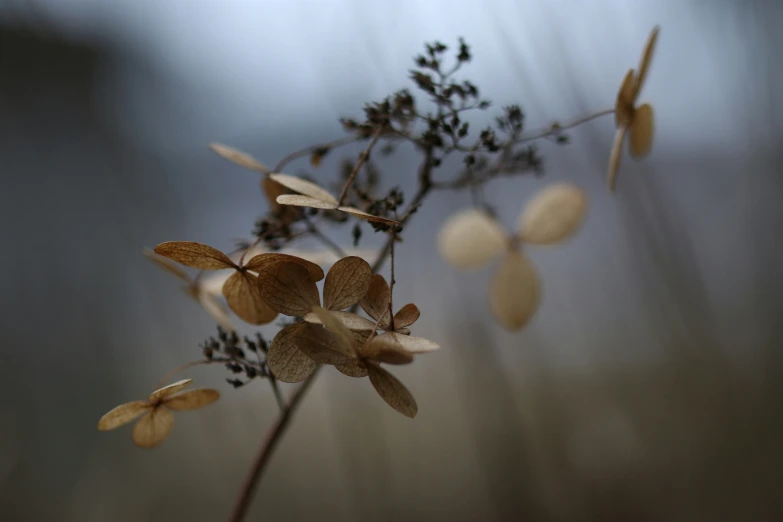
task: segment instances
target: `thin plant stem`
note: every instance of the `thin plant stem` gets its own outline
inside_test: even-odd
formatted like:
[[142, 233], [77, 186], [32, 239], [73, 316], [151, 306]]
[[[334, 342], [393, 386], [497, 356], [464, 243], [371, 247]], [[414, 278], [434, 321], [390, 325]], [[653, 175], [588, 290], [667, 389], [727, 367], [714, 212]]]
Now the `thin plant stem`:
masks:
[[343, 146], [360, 140], [361, 138], [354, 136], [348, 136], [323, 144], [307, 147], [293, 152], [282, 158], [274, 168], [272, 172], [275, 173], [279, 172], [289, 163], [301, 157], [309, 156], [314, 151], [323, 148], [331, 149]]
[[382, 126], [375, 133], [368, 145], [359, 157], [359, 158], [342, 189], [341, 193], [338, 199], [338, 206], [342, 204], [347, 195], [348, 191], [360, 169], [367, 159], [372, 149], [378, 141], [384, 129]]
[[583, 124], [597, 118], [615, 113], [615, 108], [611, 108], [600, 111], [591, 113], [569, 121], [564, 123], [555, 123], [546, 128], [537, 130], [528, 134], [524, 134], [514, 143], [523, 143], [555, 135], [563, 131]]
[[270, 373], [268, 378], [276, 400], [280, 410], [282, 412], [286, 409], [286, 405], [280, 389], [278, 383], [277, 379]]

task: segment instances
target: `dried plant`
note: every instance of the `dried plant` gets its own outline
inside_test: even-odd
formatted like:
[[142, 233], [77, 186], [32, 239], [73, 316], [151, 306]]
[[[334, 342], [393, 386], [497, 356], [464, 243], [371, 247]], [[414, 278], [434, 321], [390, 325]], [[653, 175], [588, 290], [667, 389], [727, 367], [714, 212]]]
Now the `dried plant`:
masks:
[[[252, 240], [243, 242], [230, 255], [199, 242], [166, 241], [144, 255], [186, 284], [186, 290], [218, 322], [218, 335], [202, 345], [203, 358], [179, 367], [165, 376], [199, 364], [222, 364], [233, 374], [227, 382], [237, 388], [255, 379], [267, 379], [280, 406], [279, 416], [262, 444], [240, 492], [230, 520], [243, 519], [258, 481], [293, 415], [322, 366], [333, 366], [341, 373], [356, 378], [366, 377], [385, 403], [407, 417], [415, 417], [419, 409], [411, 393], [381, 365], [412, 364], [415, 355], [439, 350], [438, 343], [410, 334], [422, 312], [411, 302], [394, 311], [395, 245], [428, 195], [437, 190], [470, 190], [474, 206], [447, 219], [438, 237], [438, 249], [447, 262], [460, 269], [478, 268], [503, 253], [504, 257], [490, 284], [489, 307], [500, 324], [511, 331], [529, 324], [541, 299], [541, 285], [536, 270], [521, 249], [528, 245], [551, 245], [563, 242], [578, 231], [587, 213], [587, 196], [573, 183], [557, 183], [540, 190], [525, 207], [513, 232], [505, 233], [480, 191], [491, 179], [543, 173], [543, 162], [532, 142], [545, 138], [562, 145], [570, 141], [564, 131], [604, 115], [614, 114], [618, 132], [610, 158], [608, 184], [613, 191], [624, 137], [629, 133], [631, 157], [644, 158], [651, 150], [653, 130], [652, 106], [636, 104], [649, 69], [658, 33], [657, 26], [649, 37], [638, 71], [627, 72], [614, 107], [528, 133], [520, 105], [506, 106], [490, 125], [473, 134], [465, 114], [491, 108], [474, 83], [456, 77], [472, 56], [469, 46], [460, 38], [451, 66], [446, 67], [448, 47], [440, 42], [427, 44], [424, 53], [417, 56], [409, 76], [424, 99], [424, 104], [406, 88], [364, 107], [362, 118], [340, 120], [347, 136], [334, 141], [309, 147], [284, 156], [273, 169], [248, 154], [227, 145], [212, 143], [211, 149], [225, 159], [260, 175], [260, 187], [269, 204], [268, 212], [254, 224]], [[154, 447], [169, 434], [173, 420], [170, 410], [196, 409], [220, 397], [214, 389], [177, 393], [191, 382], [187, 379], [156, 390], [146, 401], [129, 402], [110, 411], [99, 421], [99, 430], [114, 429], [145, 414], [133, 430], [133, 442], [142, 447]], [[398, 187], [382, 192], [379, 181], [385, 178], [373, 152], [387, 157], [402, 145], [411, 145], [423, 156], [417, 172], [417, 189], [408, 199]], [[306, 175], [288, 175], [282, 171], [295, 160], [307, 158], [312, 169], [322, 167], [324, 157], [337, 149], [358, 142], [368, 142], [357, 158], [343, 160], [334, 186], [338, 196]], [[326, 222], [338, 228], [350, 223], [353, 246], [357, 247], [367, 226], [388, 237], [371, 262], [351, 254], [322, 231]], [[270, 344], [257, 332], [255, 338], [239, 339], [228, 310], [248, 325], [269, 325], [280, 313], [286, 317]], [[303, 236], [317, 239], [333, 258], [291, 251], [290, 246]], [[436, 176], [445, 158], [457, 156], [462, 160], [459, 171]], [[303, 383], [286, 401], [277, 382]], [[389, 280], [378, 272], [388, 258], [390, 262]], [[200, 271], [192, 277], [179, 264]], [[317, 283], [323, 279], [323, 290], [320, 296]], [[325, 275], [321, 265], [332, 265]], [[205, 270], [219, 275], [204, 277]]]

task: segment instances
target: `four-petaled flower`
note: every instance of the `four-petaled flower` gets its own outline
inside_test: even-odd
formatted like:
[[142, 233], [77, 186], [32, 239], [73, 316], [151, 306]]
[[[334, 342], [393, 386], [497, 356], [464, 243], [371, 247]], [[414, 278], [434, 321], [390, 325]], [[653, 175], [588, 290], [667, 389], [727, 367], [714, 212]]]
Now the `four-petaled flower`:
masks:
[[524, 327], [534, 314], [540, 302], [540, 282], [536, 269], [520, 249], [523, 244], [550, 245], [564, 241], [577, 231], [584, 219], [587, 209], [587, 197], [581, 189], [571, 184], [557, 183], [540, 190], [525, 207], [520, 215], [516, 232], [507, 234], [497, 221], [482, 211], [471, 209], [457, 213], [446, 221], [438, 235], [438, 248], [446, 262], [460, 269], [475, 269], [485, 265], [505, 250], [505, 258], [493, 276], [489, 294], [490, 309], [499, 323], [508, 330], [515, 331]]
[[178, 393], [191, 383], [192, 379], [185, 379], [156, 390], [145, 401], [133, 401], [118, 406], [107, 413], [101, 418], [98, 424], [98, 429], [102, 431], [112, 430], [131, 422], [143, 414], [145, 415], [136, 423], [132, 433], [132, 440], [138, 446], [144, 448], [151, 448], [161, 443], [169, 434], [173, 426], [173, 415], [170, 411], [179, 411], [199, 409], [219, 399], [220, 395], [218, 391], [213, 389], [197, 389]]

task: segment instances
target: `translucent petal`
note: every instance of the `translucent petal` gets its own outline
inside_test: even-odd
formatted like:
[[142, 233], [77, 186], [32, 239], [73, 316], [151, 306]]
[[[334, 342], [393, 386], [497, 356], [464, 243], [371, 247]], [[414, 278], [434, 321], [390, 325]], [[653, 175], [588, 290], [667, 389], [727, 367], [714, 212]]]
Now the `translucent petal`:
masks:
[[325, 279], [323, 291], [323, 307], [329, 310], [342, 310], [356, 304], [367, 294], [373, 275], [370, 265], [363, 258], [350, 256], [337, 261], [330, 269]]
[[293, 323], [279, 331], [272, 341], [269, 347], [267, 362], [272, 373], [279, 381], [290, 383], [302, 382], [313, 372], [317, 365], [312, 359], [299, 349], [296, 342], [297, 335], [305, 327], [305, 323]]
[[237, 271], [227, 280], [223, 287], [223, 293], [229, 306], [233, 312], [245, 322], [256, 325], [267, 324], [273, 321], [277, 317], [277, 312], [265, 302], [262, 296], [257, 277], [243, 271]]
[[361, 352], [361, 357], [381, 363], [393, 364], [398, 365], [411, 363], [413, 360], [413, 354], [396, 341], [395, 337], [382, 335], [374, 338], [363, 346]]
[[637, 99], [644, 85], [651, 61], [654, 54], [658, 36], [660, 30], [659, 26], [655, 26], [651, 32], [646, 43], [644, 51], [640, 62], [639, 71], [634, 83], [634, 100]]
[[632, 118], [634, 110], [634, 86], [635, 72], [633, 69], [629, 69], [626, 74], [617, 95], [615, 107], [615, 122], [617, 127], [629, 124]]
[[[314, 307], [312, 313], [317, 316], [320, 321], [326, 328], [330, 332], [335, 336], [338, 345], [335, 349], [340, 351], [344, 354], [355, 358], [356, 352], [356, 346], [354, 334], [331, 312], [320, 307]], [[315, 325], [311, 325], [317, 328]]]
[[365, 296], [360, 302], [361, 308], [372, 318], [376, 321], [383, 316], [379, 324], [385, 328], [389, 323], [389, 313], [390, 289], [384, 277], [379, 274], [373, 274], [371, 281]]
[[449, 218], [440, 231], [437, 240], [439, 252], [446, 262], [458, 268], [469, 269], [481, 267], [504, 250], [507, 240], [504, 232], [500, 226], [493, 218], [482, 212], [472, 209], [457, 213]]
[[654, 115], [652, 106], [648, 104], [643, 104], [636, 110], [629, 132], [629, 147], [630, 155], [635, 159], [641, 159], [647, 156], [651, 152], [654, 135]]
[[491, 310], [498, 322], [505, 328], [511, 331], [516, 331], [526, 325], [537, 309], [540, 301], [540, 281], [535, 268], [529, 260], [519, 252], [511, 251], [505, 258], [495, 273], [491, 282], [489, 299]]
[[319, 199], [308, 196], [298, 195], [281, 195], [276, 198], [276, 202], [282, 205], [288, 205], [312, 208], [333, 210], [337, 208], [335, 204], [323, 201]]
[[245, 263], [244, 268], [252, 271], [261, 273], [271, 268], [278, 263], [285, 262], [290, 262], [298, 264], [305, 268], [309, 272], [311, 280], [315, 282], [319, 281], [324, 278], [324, 273], [322, 268], [317, 264], [297, 256], [289, 254], [277, 253], [264, 253], [254, 256]]
[[320, 299], [316, 284], [312, 280], [308, 271], [300, 265], [286, 262], [277, 264], [259, 275], [259, 287], [263, 298], [272, 308], [280, 313], [291, 316], [303, 316], [311, 312], [314, 306], [320, 306]]
[[218, 250], [210, 246], [194, 242], [184, 241], [171, 241], [159, 244], [153, 251], [157, 254], [187, 266], [200, 269], [209, 270], [214, 270], [232, 268], [237, 267], [227, 256]]
[[417, 306], [413, 303], [409, 303], [402, 307], [394, 316], [394, 323], [395, 329], [403, 328], [414, 324], [420, 316], [420, 312]]
[[163, 399], [180, 391], [192, 383], [192, 379], [184, 379], [163, 387], [156, 390], [150, 395], [148, 399], [150, 402], [154, 402], [160, 399]]
[[578, 230], [585, 218], [587, 211], [587, 197], [584, 191], [575, 185], [564, 183], [557, 183], [540, 190], [526, 206], [520, 217], [519, 228], [520, 236], [524, 242], [540, 245], [548, 245], [558, 243], [568, 238]]
[[[352, 330], [361, 330], [370, 331], [375, 329], [375, 322], [349, 312], [341, 311], [332, 311], [331, 314], [335, 317], [346, 327]], [[322, 324], [317, 315], [312, 312], [304, 316], [304, 320], [310, 323], [317, 324]]]
[[98, 429], [102, 431], [112, 430], [130, 422], [137, 418], [143, 413], [148, 410], [151, 406], [147, 401], [134, 401], [117, 406], [106, 414], [98, 421]]
[[222, 157], [240, 166], [263, 173], [267, 173], [270, 169], [265, 165], [250, 155], [243, 152], [235, 148], [219, 143], [211, 143], [209, 148]]
[[[302, 195], [310, 197], [331, 205], [331, 208], [337, 208], [337, 200], [334, 196], [324, 189], [316, 184], [305, 180], [298, 177], [279, 173], [270, 174], [270, 178], [287, 188]], [[279, 198], [277, 203], [282, 203]]]
[[309, 323], [304, 323], [304, 325], [298, 332], [295, 338], [295, 341], [300, 350], [318, 364], [338, 365], [350, 363], [357, 358], [352, 346], [346, 346], [343, 339], [331, 331], [326, 329], [321, 326]]
[[221, 394], [216, 390], [212, 389], [194, 389], [167, 398], [164, 401], [165, 406], [176, 411], [180, 411], [198, 409], [218, 400]]
[[622, 126], [616, 131], [615, 138], [610, 155], [607, 182], [611, 191], [615, 191], [617, 176], [623, 144], [627, 133], [627, 127]]
[[133, 430], [132, 437], [135, 444], [142, 448], [151, 448], [156, 446], [162, 442], [169, 434], [173, 426], [173, 415], [169, 410], [163, 407], [158, 407], [149, 412], [138, 421]]
[[387, 218], [373, 215], [356, 208], [350, 207], [337, 207], [337, 209], [343, 212], [353, 215], [353, 216], [367, 221], [387, 224], [392, 225], [396, 225], [400, 223], [392, 219]]
[[414, 418], [417, 413], [417, 406], [413, 397], [404, 385], [392, 375], [384, 369], [378, 366], [369, 363], [367, 367], [370, 380], [373, 386], [381, 397], [393, 408], [407, 417]]
[[346, 364], [338, 365], [334, 365], [338, 370], [345, 375], [356, 378], [366, 377], [368, 373], [366, 364], [360, 360], [355, 360]]
[[430, 340], [424, 338], [411, 336], [396, 332], [387, 332], [378, 337], [390, 336], [406, 350], [413, 354], [428, 353], [439, 349], [440, 345]]

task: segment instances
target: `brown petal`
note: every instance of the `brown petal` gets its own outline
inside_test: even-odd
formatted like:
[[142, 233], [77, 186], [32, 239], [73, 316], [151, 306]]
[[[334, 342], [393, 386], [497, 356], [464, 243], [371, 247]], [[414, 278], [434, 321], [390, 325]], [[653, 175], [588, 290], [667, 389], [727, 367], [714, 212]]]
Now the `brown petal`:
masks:
[[494, 275], [491, 282], [489, 299], [491, 311], [502, 326], [511, 331], [519, 330], [526, 324], [536, 311], [540, 300], [540, 282], [536, 270], [530, 261], [519, 252], [511, 251], [506, 257]]
[[345, 375], [356, 378], [366, 377], [368, 373], [366, 364], [360, 360], [355, 360], [349, 363], [340, 365], [334, 365], [338, 370]]
[[379, 274], [373, 274], [369, 287], [365, 296], [360, 302], [361, 308], [371, 317], [377, 321], [383, 316], [383, 318], [380, 322], [380, 326], [385, 328], [389, 323], [389, 314], [390, 288], [383, 276]]
[[309, 272], [310, 278], [314, 283], [324, 278], [324, 273], [322, 268], [318, 265], [305, 259], [293, 255], [278, 253], [263, 253], [255, 256], [245, 263], [244, 268], [256, 272], [265, 272], [278, 263], [285, 262], [289, 262], [298, 264], [305, 268]]
[[417, 306], [413, 303], [409, 303], [402, 307], [394, 316], [394, 325], [395, 329], [403, 328], [414, 324], [420, 316], [420, 312]]
[[308, 323], [304, 323], [304, 325], [299, 331], [296, 336], [295, 341], [300, 350], [318, 364], [338, 365], [350, 363], [357, 358], [352, 345], [346, 345], [344, 340], [338, 335], [318, 325]]
[[391, 336], [386, 336], [382, 335], [374, 338], [369, 342], [363, 345], [361, 353], [362, 358], [370, 359], [377, 362], [398, 365], [411, 363], [414, 355], [407, 350]]
[[400, 223], [392, 219], [387, 218], [373, 215], [356, 208], [350, 207], [337, 207], [337, 210], [347, 213], [356, 217], [367, 221], [388, 224], [393, 225], [397, 225]]
[[[341, 311], [333, 311], [330, 313], [346, 327], [351, 330], [356, 330], [371, 331], [375, 329], [375, 322], [349, 312]], [[317, 315], [312, 312], [304, 316], [304, 321], [315, 324], [323, 324]]]
[[148, 401], [134, 401], [117, 406], [102, 416], [98, 423], [98, 429], [102, 431], [112, 430], [128, 423], [139, 417], [143, 413], [148, 410], [151, 406]]
[[169, 434], [173, 426], [173, 414], [167, 409], [162, 407], [158, 407], [149, 412], [137, 422], [133, 430], [132, 437], [135, 444], [142, 448], [151, 448], [156, 446], [162, 442]]
[[283, 205], [288, 205], [321, 209], [333, 210], [337, 208], [334, 204], [315, 198], [308, 196], [299, 195], [293, 194], [295, 195], [281, 195], [276, 198], [276, 203]]
[[585, 192], [575, 185], [566, 183], [555, 183], [539, 191], [527, 205], [520, 217], [518, 230], [523, 241], [539, 245], [549, 245], [561, 242], [573, 235], [579, 228], [584, 220], [587, 210], [587, 198]]
[[222, 157], [240, 166], [263, 173], [267, 173], [270, 169], [265, 165], [250, 155], [232, 147], [218, 143], [211, 143], [209, 148]]
[[[339, 344], [336, 348], [344, 354], [356, 358], [357, 346], [354, 333], [349, 329], [335, 316], [331, 312], [320, 307], [314, 307], [312, 313], [317, 316], [319, 320], [325, 327], [329, 331], [335, 336]], [[315, 325], [311, 325], [317, 328], [319, 328]]]
[[383, 337], [390, 336], [399, 344], [408, 351], [413, 354], [426, 353], [440, 349], [440, 345], [430, 340], [424, 338], [407, 335], [397, 332], [388, 332], [380, 335], [379, 337]]
[[285, 262], [276, 264], [259, 275], [259, 286], [262, 297], [273, 309], [285, 315], [294, 316], [303, 316], [311, 312], [313, 307], [321, 305], [316, 284], [312, 280], [309, 273], [301, 264]]
[[178, 278], [186, 282], [190, 282], [190, 278], [185, 271], [182, 270], [179, 266], [172, 263], [169, 259], [157, 254], [152, 250], [144, 247], [143, 254], [161, 268]]
[[300, 331], [306, 327], [305, 323], [294, 323], [279, 331], [272, 341], [269, 347], [267, 362], [272, 373], [279, 381], [290, 383], [302, 382], [313, 372], [317, 365], [312, 359], [299, 349], [296, 340]]
[[364, 259], [354, 256], [350, 256], [339, 260], [330, 269], [326, 277], [323, 290], [324, 308], [331, 310], [342, 310], [357, 303], [367, 294], [373, 275], [371, 267]]
[[650, 152], [652, 148], [654, 133], [654, 113], [651, 105], [647, 104], [643, 104], [636, 110], [629, 132], [629, 145], [630, 155], [635, 159], [641, 159], [647, 156]]
[[660, 28], [659, 26], [655, 26], [649, 36], [640, 62], [639, 71], [634, 83], [634, 100], [638, 99], [639, 94], [643, 87], [652, 58], [654, 54], [656, 44]]
[[257, 277], [243, 271], [237, 271], [226, 281], [223, 287], [223, 293], [231, 310], [245, 322], [256, 325], [271, 323], [278, 313], [266, 303], [262, 296]]
[[148, 399], [150, 402], [154, 402], [160, 399], [163, 399], [176, 393], [188, 386], [192, 383], [192, 379], [184, 379], [163, 387], [156, 390], [150, 395]]
[[[337, 208], [337, 200], [334, 196], [324, 189], [316, 184], [297, 177], [278, 173], [270, 174], [270, 178], [293, 191], [331, 205], [329, 208]], [[282, 203], [278, 198], [278, 203]]]
[[626, 74], [617, 95], [615, 110], [615, 122], [617, 127], [629, 124], [632, 118], [634, 109], [634, 86], [635, 72], [633, 69], [629, 69]]
[[185, 241], [172, 241], [159, 244], [155, 249], [155, 253], [190, 267], [206, 270], [215, 270], [231, 268], [236, 268], [236, 264], [232, 261], [224, 254], [213, 247], [195, 242]]
[[484, 265], [503, 251], [507, 243], [506, 234], [497, 222], [485, 213], [472, 209], [457, 213], [449, 218], [440, 230], [437, 240], [439, 252], [446, 262], [457, 268], [464, 269], [474, 269]]
[[410, 418], [414, 418], [417, 413], [417, 406], [415, 400], [405, 386], [391, 374], [381, 367], [369, 363], [367, 367], [370, 380], [375, 389], [384, 400], [397, 411]]
[[617, 174], [619, 166], [623, 143], [627, 132], [627, 127], [621, 126], [616, 133], [610, 156], [607, 182], [611, 191], [615, 191]]
[[270, 209], [275, 212], [280, 212], [281, 206], [276, 200], [278, 196], [289, 194], [288, 189], [279, 183], [273, 180], [268, 176], [264, 176], [261, 182], [262, 191], [263, 191], [270, 205]]
[[195, 390], [190, 390], [168, 398], [164, 400], [165, 406], [172, 410], [179, 411], [198, 409], [218, 400], [221, 394], [216, 390], [212, 389], [197, 389]]

